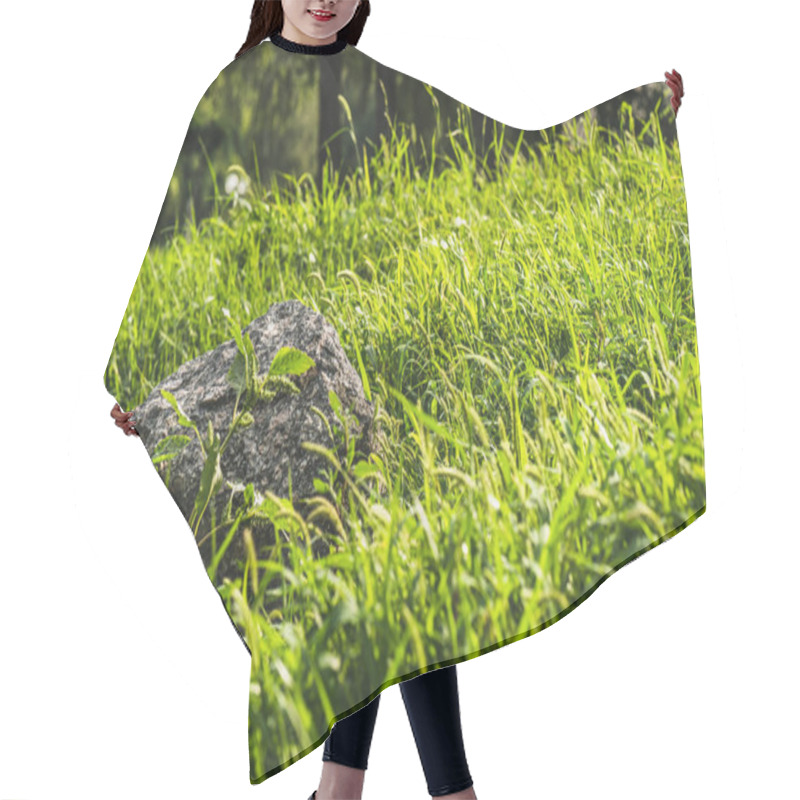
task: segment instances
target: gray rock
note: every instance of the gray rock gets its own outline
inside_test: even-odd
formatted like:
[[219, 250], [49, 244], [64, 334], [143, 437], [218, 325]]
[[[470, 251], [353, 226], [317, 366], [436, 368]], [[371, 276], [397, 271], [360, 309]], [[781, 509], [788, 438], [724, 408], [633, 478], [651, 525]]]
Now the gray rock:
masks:
[[[305, 518], [302, 499], [318, 494], [312, 481], [331, 467], [324, 457], [300, 447], [307, 440], [337, 451], [341, 461], [345, 453], [331, 440], [324, 423], [311, 407], [320, 408], [333, 430], [342, 428], [329, 403], [328, 391], [333, 390], [354, 418], [351, 430], [356, 438], [356, 450], [366, 457], [373, 449], [373, 407], [365, 398], [360, 377], [347, 358], [335, 328], [321, 315], [295, 299], [271, 305], [266, 314], [252, 321], [241, 333], [250, 335], [258, 361], [258, 376], [264, 376], [281, 346], [295, 347], [310, 356], [316, 364], [301, 376], [290, 376], [301, 393], [282, 392], [271, 400], [259, 399], [252, 409], [253, 424], [236, 430], [219, 459], [224, 482], [206, 510], [196, 536], [202, 560], [208, 570], [216, 547], [222, 544], [231, 525], [225, 525], [215, 533], [216, 542], [207, 535], [215, 518], [218, 525], [232, 492], [227, 482], [244, 485], [252, 483], [257, 493], [268, 491], [288, 499], [290, 469], [293, 507]], [[209, 419], [216, 433], [224, 440], [232, 421], [237, 392], [226, 377], [239, 350], [233, 339], [185, 364], [158, 385], [132, 414], [142, 441], [152, 458], [161, 439], [170, 435], [190, 435], [191, 441], [173, 459], [155, 466], [185, 518], [190, 520], [204, 462], [200, 444], [193, 429], [180, 425], [174, 409], [161, 394], [161, 388], [171, 392], [186, 415], [195, 422], [201, 435], [206, 439]], [[215, 585], [220, 586], [226, 576], [234, 580], [242, 576], [246, 551], [241, 524], [216, 570]], [[247, 521], [259, 559], [275, 542], [274, 528], [268, 520]], [[316, 518], [313, 522], [330, 535], [313, 541], [314, 554], [329, 552], [328, 539], [335, 535], [335, 528]], [[231, 518], [243, 503], [243, 493], [235, 492]]]

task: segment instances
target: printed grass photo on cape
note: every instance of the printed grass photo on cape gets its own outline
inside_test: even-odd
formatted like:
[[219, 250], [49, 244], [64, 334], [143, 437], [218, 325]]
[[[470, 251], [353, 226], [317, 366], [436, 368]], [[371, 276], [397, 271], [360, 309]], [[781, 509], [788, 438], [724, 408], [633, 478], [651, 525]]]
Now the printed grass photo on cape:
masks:
[[189, 522], [203, 565], [251, 658], [249, 717], [250, 781], [258, 784], [322, 745], [336, 720], [356, 712], [388, 686], [531, 636], [571, 612], [614, 572], [682, 530], [706, 511], [703, 428], [686, 203], [671, 92], [663, 81], [638, 87], [552, 128], [530, 131], [503, 124], [413, 77], [391, 69], [352, 46], [323, 58], [287, 51], [266, 40], [223, 68], [197, 105], [105, 371], [104, 386], [132, 416], [156, 472]]

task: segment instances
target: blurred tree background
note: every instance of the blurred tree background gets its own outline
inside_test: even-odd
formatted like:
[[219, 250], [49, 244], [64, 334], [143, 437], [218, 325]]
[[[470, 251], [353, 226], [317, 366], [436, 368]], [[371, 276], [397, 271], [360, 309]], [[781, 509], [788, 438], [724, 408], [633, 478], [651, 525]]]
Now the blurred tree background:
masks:
[[[411, 133], [414, 161], [422, 171], [430, 169], [431, 138], [436, 135], [437, 159], [433, 166], [436, 173], [447, 165], [440, 154], [452, 154], [446, 132], [467, 126], [478, 159], [486, 158], [486, 172], [493, 170], [498, 154], [487, 150], [496, 121], [419, 80], [382, 65], [365, 55], [359, 58], [295, 58], [265, 41], [228, 65], [204, 94], [189, 125], [149, 246], [165, 244], [176, 232], [185, 232], [186, 221], [200, 221], [214, 214], [214, 198], [225, 194], [225, 175], [230, 165], [240, 165], [249, 176], [263, 185], [280, 184], [282, 172], [295, 176], [306, 172], [319, 188], [327, 155], [340, 173], [346, 174], [363, 164], [365, 146], [368, 152], [391, 134], [387, 116]], [[592, 119], [603, 128], [619, 129], [621, 103], [630, 104], [637, 131], [641, 129], [652, 110], [658, 108], [663, 136], [668, 145], [676, 135], [667, 84], [654, 83], [628, 91], [590, 110]], [[531, 148], [537, 148], [544, 140], [541, 131], [524, 131], [506, 124], [505, 147], [512, 150], [520, 133]], [[546, 129], [550, 135], [561, 133], [567, 122]], [[353, 122], [339, 96], [345, 97]]]

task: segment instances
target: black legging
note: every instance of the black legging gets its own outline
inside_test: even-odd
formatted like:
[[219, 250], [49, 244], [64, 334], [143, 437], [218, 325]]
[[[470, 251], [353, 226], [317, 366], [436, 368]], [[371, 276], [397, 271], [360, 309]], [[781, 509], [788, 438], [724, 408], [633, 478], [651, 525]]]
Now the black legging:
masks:
[[[434, 797], [449, 794], [469, 788], [473, 783], [467, 764], [462, 735], [456, 671], [456, 665], [435, 669], [399, 684], [426, 779], [429, 794]], [[335, 723], [328, 738], [325, 742], [322, 759], [360, 769], [366, 770], [380, 698], [380, 693], [370, 703], [354, 713]]]

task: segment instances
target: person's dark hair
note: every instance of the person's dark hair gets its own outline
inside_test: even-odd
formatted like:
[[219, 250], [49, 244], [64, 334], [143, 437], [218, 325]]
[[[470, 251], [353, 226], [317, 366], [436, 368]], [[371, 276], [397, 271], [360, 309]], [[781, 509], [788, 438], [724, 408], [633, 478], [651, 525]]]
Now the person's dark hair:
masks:
[[[237, 58], [275, 33], [280, 33], [283, 27], [284, 18], [281, 0], [255, 0], [251, 13], [251, 24], [245, 42], [235, 56]], [[337, 32], [337, 40], [344, 39], [351, 45], [357, 44], [370, 11], [369, 0], [361, 0], [351, 21]]]

